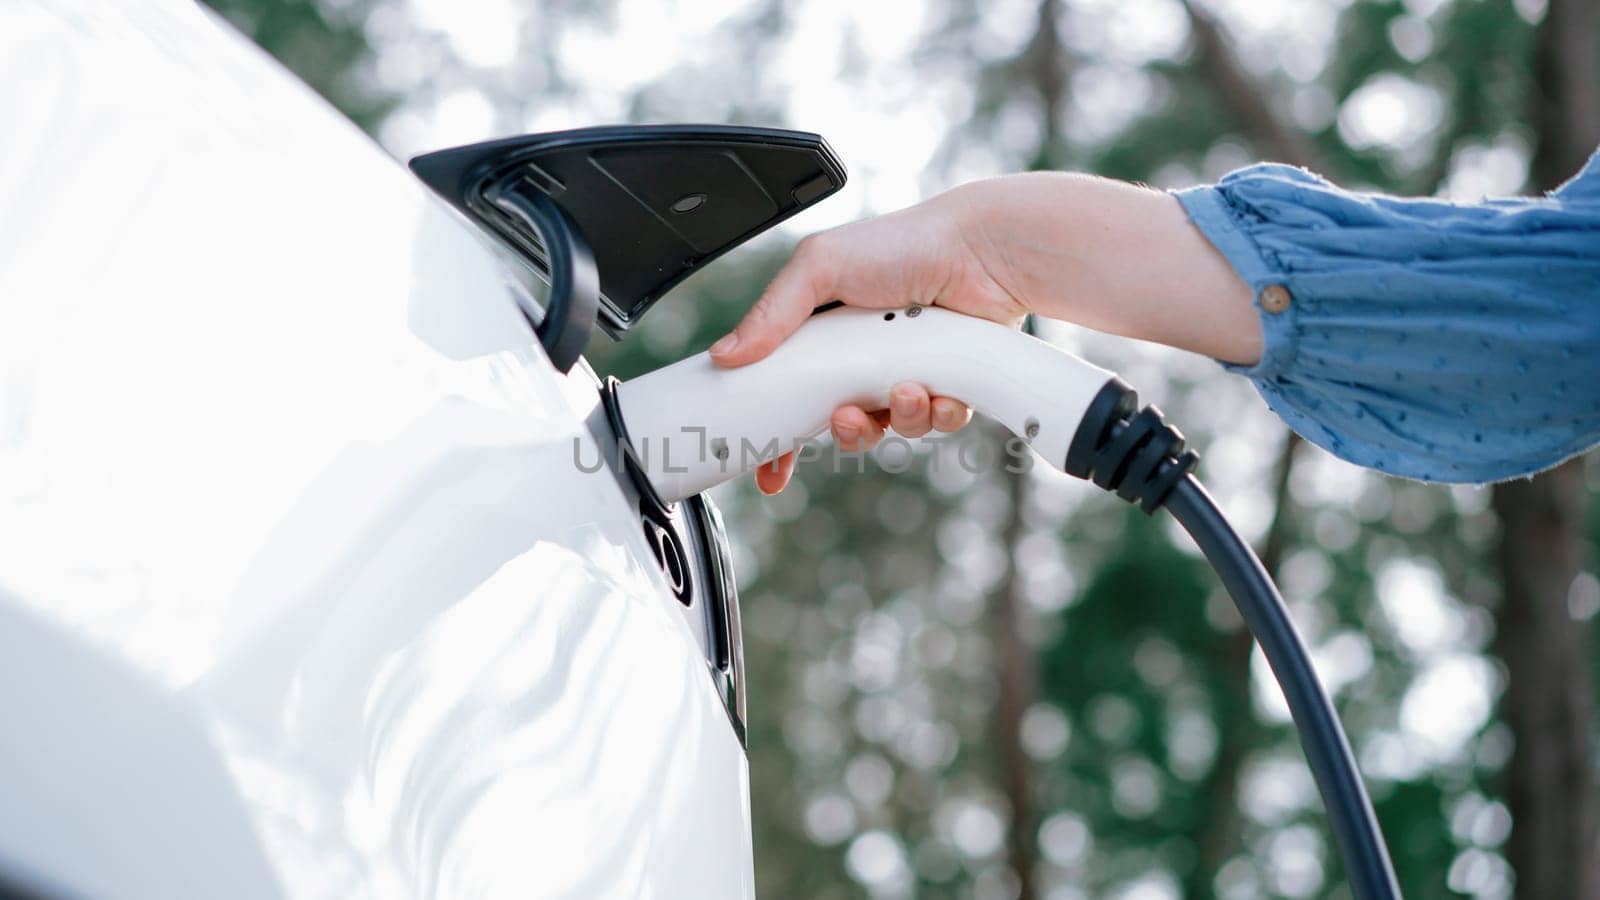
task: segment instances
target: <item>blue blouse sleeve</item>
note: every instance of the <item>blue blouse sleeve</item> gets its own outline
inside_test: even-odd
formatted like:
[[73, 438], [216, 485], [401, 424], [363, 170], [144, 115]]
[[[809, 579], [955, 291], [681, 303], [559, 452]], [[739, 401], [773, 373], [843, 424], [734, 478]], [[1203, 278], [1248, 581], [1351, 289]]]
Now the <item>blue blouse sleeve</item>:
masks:
[[1216, 185], [1176, 193], [1191, 219], [1253, 289], [1264, 333], [1265, 352], [1256, 366], [1223, 365], [1251, 379], [1271, 409], [1304, 437], [1349, 462], [1424, 481], [1484, 482], [1531, 474], [1600, 443], [1600, 159], [1599, 153], [1579, 176], [1548, 196], [1462, 204], [1347, 192], [1301, 169], [1270, 163], [1232, 172]]

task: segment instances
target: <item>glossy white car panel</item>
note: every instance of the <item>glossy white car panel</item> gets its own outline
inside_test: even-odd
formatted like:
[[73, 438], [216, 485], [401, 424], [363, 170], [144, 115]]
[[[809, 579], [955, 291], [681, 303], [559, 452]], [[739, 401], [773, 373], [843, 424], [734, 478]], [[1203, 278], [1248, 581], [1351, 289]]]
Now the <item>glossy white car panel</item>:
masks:
[[632, 498], [608, 471], [583, 475], [573, 459], [597, 454], [583, 421], [595, 401], [591, 374], [553, 372], [514, 306], [504, 264], [390, 158], [260, 53], [188, 3], [23, 2], [0, 14], [0, 396], [0, 617], [16, 624], [0, 633], [0, 873], [68, 894], [96, 897], [210, 896], [218, 878], [238, 896], [556, 896], [739, 897], [753, 893], [745, 760], [691, 623], [650, 560]]

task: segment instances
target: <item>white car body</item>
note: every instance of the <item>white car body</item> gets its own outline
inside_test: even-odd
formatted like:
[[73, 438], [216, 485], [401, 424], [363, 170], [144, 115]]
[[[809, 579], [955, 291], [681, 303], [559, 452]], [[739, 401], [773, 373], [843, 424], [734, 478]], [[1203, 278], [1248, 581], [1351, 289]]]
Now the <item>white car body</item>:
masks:
[[518, 279], [507, 261], [395, 161], [258, 49], [189, 2], [24, 1], [0, 10], [0, 509], [0, 883], [52, 897], [751, 897], [753, 884], [746, 756], [709, 670], [699, 612], [676, 601], [645, 543], [632, 490], [608, 470], [583, 474], [573, 457], [596, 458], [596, 381], [585, 365], [564, 376], [552, 369], [511, 297]]

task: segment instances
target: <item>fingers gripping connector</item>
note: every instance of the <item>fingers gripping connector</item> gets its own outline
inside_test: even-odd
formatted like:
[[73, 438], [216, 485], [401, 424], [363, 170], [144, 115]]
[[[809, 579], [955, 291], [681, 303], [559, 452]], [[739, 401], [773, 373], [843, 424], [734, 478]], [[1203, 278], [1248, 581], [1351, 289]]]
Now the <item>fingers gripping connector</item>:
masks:
[[1067, 473], [1092, 482], [1131, 503], [1137, 503], [1148, 515], [1161, 507], [1173, 489], [1198, 462], [1198, 453], [1187, 449], [1184, 437], [1177, 429], [1165, 423], [1161, 411], [1152, 405], [1137, 410], [1137, 392], [1115, 377], [1098, 392], [1072, 440], [1063, 469]]

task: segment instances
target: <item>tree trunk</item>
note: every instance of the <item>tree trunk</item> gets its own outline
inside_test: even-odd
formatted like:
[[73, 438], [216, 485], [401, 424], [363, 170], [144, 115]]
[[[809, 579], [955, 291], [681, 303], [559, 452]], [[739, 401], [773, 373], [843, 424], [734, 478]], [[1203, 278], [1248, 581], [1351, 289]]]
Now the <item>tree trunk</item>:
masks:
[[1496, 649], [1510, 675], [1501, 703], [1501, 716], [1515, 735], [1515, 749], [1505, 775], [1506, 796], [1515, 822], [1506, 852], [1517, 876], [1517, 897], [1529, 900], [1600, 897], [1595, 860], [1596, 805], [1591, 736], [1593, 699], [1588, 628], [1570, 617], [1567, 594], [1586, 557], [1582, 527], [1587, 497], [1582, 460], [1573, 460], [1530, 481], [1508, 482], [1494, 488], [1494, 506], [1504, 528], [1499, 555], [1504, 594], [1498, 612]]
[[1536, 83], [1530, 119], [1537, 135], [1531, 175], [1535, 189], [1548, 191], [1575, 174], [1600, 142], [1600, 5], [1591, 0], [1549, 0], [1545, 18], [1537, 34], [1534, 64]]
[[[1025, 533], [1024, 512], [1028, 491], [1026, 474], [1005, 472], [1010, 513], [1002, 539], [1008, 555], [1006, 570], [992, 597], [999, 686], [996, 751], [1001, 786], [1010, 807], [1006, 833], [1007, 862], [1017, 881], [1017, 900], [1034, 900], [1038, 895], [1036, 880], [1038, 812], [1034, 789], [1034, 765], [1021, 741], [1021, 725], [1027, 710], [1037, 701], [1037, 649], [1024, 638], [1026, 600], [1017, 568], [1017, 549]], [[1063, 161], [1060, 115], [1069, 80], [1069, 60], [1058, 36], [1058, 0], [1039, 0], [1033, 36], [1015, 62], [1018, 70], [1035, 92], [1041, 120], [1041, 140], [1030, 167], [1046, 169], [1059, 167]], [[996, 428], [996, 439], [1003, 448], [1010, 434]]]
[[[1037, 857], [1037, 813], [1033, 787], [1033, 763], [1022, 743], [1021, 728], [1024, 716], [1037, 697], [1036, 649], [1024, 637], [1024, 598], [1017, 565], [1017, 549], [1024, 534], [1023, 509], [1027, 496], [1027, 474], [1004, 472], [1010, 506], [1009, 517], [1002, 539], [1008, 554], [1006, 573], [995, 591], [993, 606], [994, 637], [999, 693], [996, 712], [997, 735], [996, 756], [1000, 771], [1000, 783], [1009, 807], [1006, 835], [1007, 862], [1017, 880], [1017, 900], [1033, 900], [1037, 895], [1035, 872]], [[1002, 429], [995, 429], [1001, 445], [1010, 435]]]
[[[1588, 498], [1581, 460], [1573, 460], [1533, 479], [1496, 485], [1493, 503], [1503, 528], [1498, 561], [1504, 594], [1497, 615], [1496, 650], [1506, 666], [1509, 681], [1501, 701], [1501, 716], [1514, 733], [1515, 749], [1503, 778], [1514, 824], [1506, 852], [1517, 878], [1517, 897], [1529, 900], [1600, 899], [1600, 865], [1597, 861], [1596, 828], [1600, 818], [1593, 762], [1593, 692], [1589, 628], [1572, 619], [1567, 602], [1572, 584], [1586, 563], [1584, 524]], [[1592, 0], [1550, 0], [1535, 45], [1536, 90], [1530, 115], [1537, 139], [1531, 174], [1534, 188], [1548, 190], [1576, 172], [1600, 140], [1600, 11]]]
[[1217, 98], [1262, 155], [1274, 160], [1315, 170], [1325, 174], [1322, 157], [1308, 136], [1278, 111], [1277, 106], [1255, 78], [1245, 68], [1223, 26], [1213, 15], [1189, 0], [1183, 1], [1202, 68]]

